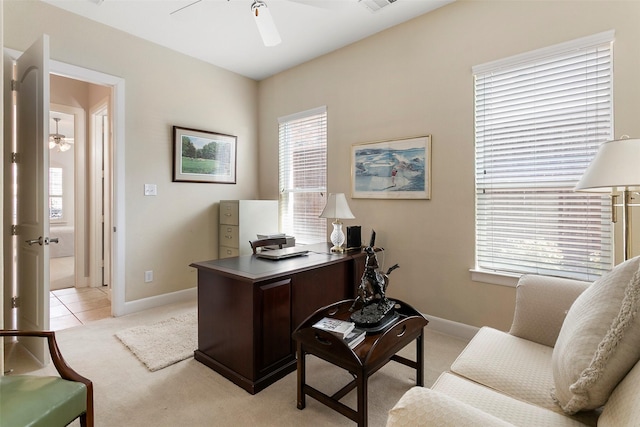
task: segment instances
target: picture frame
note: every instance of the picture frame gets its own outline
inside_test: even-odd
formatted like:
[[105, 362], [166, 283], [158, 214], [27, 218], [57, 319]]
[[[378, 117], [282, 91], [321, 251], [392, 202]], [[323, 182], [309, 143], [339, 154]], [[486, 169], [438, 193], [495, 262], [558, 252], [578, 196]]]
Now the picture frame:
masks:
[[216, 183], [231, 184], [236, 184], [236, 166], [237, 140], [236, 136], [201, 130], [173, 126], [173, 182], [180, 182]]
[[353, 144], [351, 151], [351, 187], [352, 198], [391, 199], [431, 199], [431, 134], [417, 137]]

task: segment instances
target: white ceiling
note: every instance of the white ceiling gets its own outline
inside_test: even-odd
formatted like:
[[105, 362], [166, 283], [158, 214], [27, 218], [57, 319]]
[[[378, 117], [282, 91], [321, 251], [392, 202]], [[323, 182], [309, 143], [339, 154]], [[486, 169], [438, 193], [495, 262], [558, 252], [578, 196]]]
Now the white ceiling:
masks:
[[196, 0], [105, 0], [101, 3], [97, 0], [42, 0], [50, 4], [226, 69], [259, 81], [284, 70], [347, 45], [450, 3], [455, 0], [399, 0], [373, 13], [356, 0], [262, 0], [267, 4], [282, 38], [282, 43], [273, 47], [264, 47], [250, 9], [253, 0], [203, 0], [172, 15], [172, 12]]

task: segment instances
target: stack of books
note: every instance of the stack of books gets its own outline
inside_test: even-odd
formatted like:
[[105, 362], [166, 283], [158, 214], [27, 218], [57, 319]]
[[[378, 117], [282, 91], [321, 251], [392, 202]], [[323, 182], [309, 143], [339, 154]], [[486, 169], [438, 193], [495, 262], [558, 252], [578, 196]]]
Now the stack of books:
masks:
[[366, 331], [355, 327], [355, 323], [332, 318], [325, 317], [313, 325], [313, 327], [331, 333], [344, 340], [347, 345], [352, 349], [354, 348], [363, 341], [366, 335]]

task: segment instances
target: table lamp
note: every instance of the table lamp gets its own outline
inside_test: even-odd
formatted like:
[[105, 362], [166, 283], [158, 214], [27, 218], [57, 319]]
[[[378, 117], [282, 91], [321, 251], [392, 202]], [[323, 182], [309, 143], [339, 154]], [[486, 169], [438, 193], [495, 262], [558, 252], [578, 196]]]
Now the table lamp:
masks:
[[632, 139], [623, 137], [623, 138], [602, 143], [596, 155], [577, 184], [574, 190], [588, 192], [605, 192], [610, 193], [622, 190], [623, 200], [621, 205], [614, 203], [618, 195], [612, 195], [612, 221], [616, 223], [615, 206], [623, 206], [622, 215], [624, 260], [629, 259], [631, 254], [630, 243], [629, 207], [639, 205], [631, 203], [630, 188], [635, 187], [640, 188], [640, 169], [639, 165], [640, 155], [640, 139]]
[[355, 218], [349, 207], [344, 193], [330, 193], [328, 196], [327, 202], [319, 218], [335, 218], [333, 225], [333, 230], [330, 236], [330, 240], [333, 245], [331, 249], [332, 252], [344, 252], [345, 235], [342, 229], [342, 223], [339, 219], [351, 219]]

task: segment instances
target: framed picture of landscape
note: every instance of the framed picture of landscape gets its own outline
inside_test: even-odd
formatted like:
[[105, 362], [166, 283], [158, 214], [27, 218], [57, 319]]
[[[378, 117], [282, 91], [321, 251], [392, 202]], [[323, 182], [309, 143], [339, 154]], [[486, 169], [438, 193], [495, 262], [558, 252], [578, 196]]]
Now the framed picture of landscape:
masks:
[[389, 199], [431, 199], [431, 135], [417, 137], [366, 143], [353, 144], [351, 170], [352, 180], [352, 198]]
[[212, 132], [173, 126], [173, 140], [174, 146], [173, 157], [174, 161], [173, 170], [173, 182], [195, 182], [236, 184], [236, 152], [237, 136], [228, 135]]

